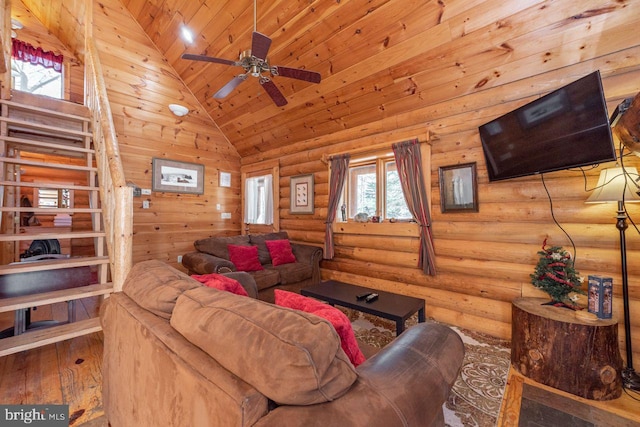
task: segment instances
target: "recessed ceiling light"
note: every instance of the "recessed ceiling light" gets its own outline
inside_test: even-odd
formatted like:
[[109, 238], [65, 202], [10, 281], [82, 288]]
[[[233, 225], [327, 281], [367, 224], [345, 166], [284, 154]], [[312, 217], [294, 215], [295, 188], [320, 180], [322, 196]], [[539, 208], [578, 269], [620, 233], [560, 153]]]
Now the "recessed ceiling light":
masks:
[[190, 44], [194, 42], [194, 36], [192, 31], [187, 27], [183, 25], [181, 28], [181, 33], [182, 39], [186, 42]]

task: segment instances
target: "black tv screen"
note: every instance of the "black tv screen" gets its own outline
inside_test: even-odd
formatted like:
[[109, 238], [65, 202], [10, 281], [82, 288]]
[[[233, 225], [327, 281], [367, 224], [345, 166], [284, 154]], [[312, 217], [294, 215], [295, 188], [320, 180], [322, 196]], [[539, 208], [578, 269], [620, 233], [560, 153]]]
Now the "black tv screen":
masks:
[[608, 115], [599, 70], [479, 127], [480, 135], [490, 181], [501, 180], [611, 161], [616, 159], [615, 149], [612, 138]]

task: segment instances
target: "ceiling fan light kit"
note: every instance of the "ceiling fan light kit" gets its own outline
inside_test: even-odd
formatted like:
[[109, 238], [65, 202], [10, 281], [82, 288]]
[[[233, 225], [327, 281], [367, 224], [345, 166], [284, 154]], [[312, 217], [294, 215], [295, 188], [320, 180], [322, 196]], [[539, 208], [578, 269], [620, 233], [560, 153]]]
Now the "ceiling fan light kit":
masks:
[[245, 72], [237, 75], [214, 94], [213, 98], [220, 99], [224, 98], [250, 76], [258, 78], [260, 84], [275, 104], [279, 107], [286, 105], [287, 101], [277, 85], [272, 81], [271, 77], [279, 76], [296, 79], [313, 83], [320, 83], [321, 75], [317, 72], [294, 68], [279, 66], [271, 66], [266, 58], [272, 41], [269, 37], [256, 31], [256, 7], [254, 2], [254, 30], [252, 34], [252, 44], [250, 50], [246, 50], [241, 53], [238, 61], [233, 61], [221, 58], [192, 54], [183, 54], [182, 59], [201, 61], [233, 66], [241, 66]]

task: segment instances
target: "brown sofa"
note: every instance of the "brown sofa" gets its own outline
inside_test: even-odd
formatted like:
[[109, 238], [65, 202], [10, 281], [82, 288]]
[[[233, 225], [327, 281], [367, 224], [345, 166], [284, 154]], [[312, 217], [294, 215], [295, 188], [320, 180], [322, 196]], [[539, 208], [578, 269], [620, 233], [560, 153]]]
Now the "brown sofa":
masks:
[[314, 315], [276, 306], [259, 300], [206, 287], [175, 269], [159, 261], [146, 261], [133, 266], [121, 292], [112, 294], [101, 307], [101, 319], [104, 332], [103, 390], [105, 412], [111, 426], [276, 426], [280, 427], [295, 426], [444, 426], [442, 407], [459, 372], [462, 363], [464, 348], [459, 336], [447, 326], [427, 322], [411, 327], [392, 343], [355, 369], [341, 348], [337, 334], [329, 322]]
[[237, 270], [236, 266], [230, 261], [228, 245], [249, 246], [257, 246], [259, 260], [263, 270], [249, 272], [255, 281], [259, 292], [259, 299], [273, 303], [273, 291], [276, 287], [282, 289], [297, 292], [304, 287], [319, 283], [320, 279], [320, 262], [322, 258], [322, 249], [315, 246], [290, 242], [297, 262], [273, 266], [269, 252], [265, 243], [266, 240], [275, 240], [288, 239], [288, 233], [280, 232], [246, 235], [204, 238], [194, 242], [195, 251], [184, 254], [182, 260], [182, 265], [187, 268], [189, 275], [194, 274], [220, 273]]

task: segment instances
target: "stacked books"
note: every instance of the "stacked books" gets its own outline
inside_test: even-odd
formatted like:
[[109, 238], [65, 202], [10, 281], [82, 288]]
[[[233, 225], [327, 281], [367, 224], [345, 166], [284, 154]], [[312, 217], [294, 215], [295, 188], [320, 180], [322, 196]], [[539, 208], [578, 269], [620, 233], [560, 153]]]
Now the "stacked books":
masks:
[[72, 224], [72, 218], [70, 215], [66, 214], [57, 214], [54, 218], [54, 226], [65, 226], [70, 227]]

